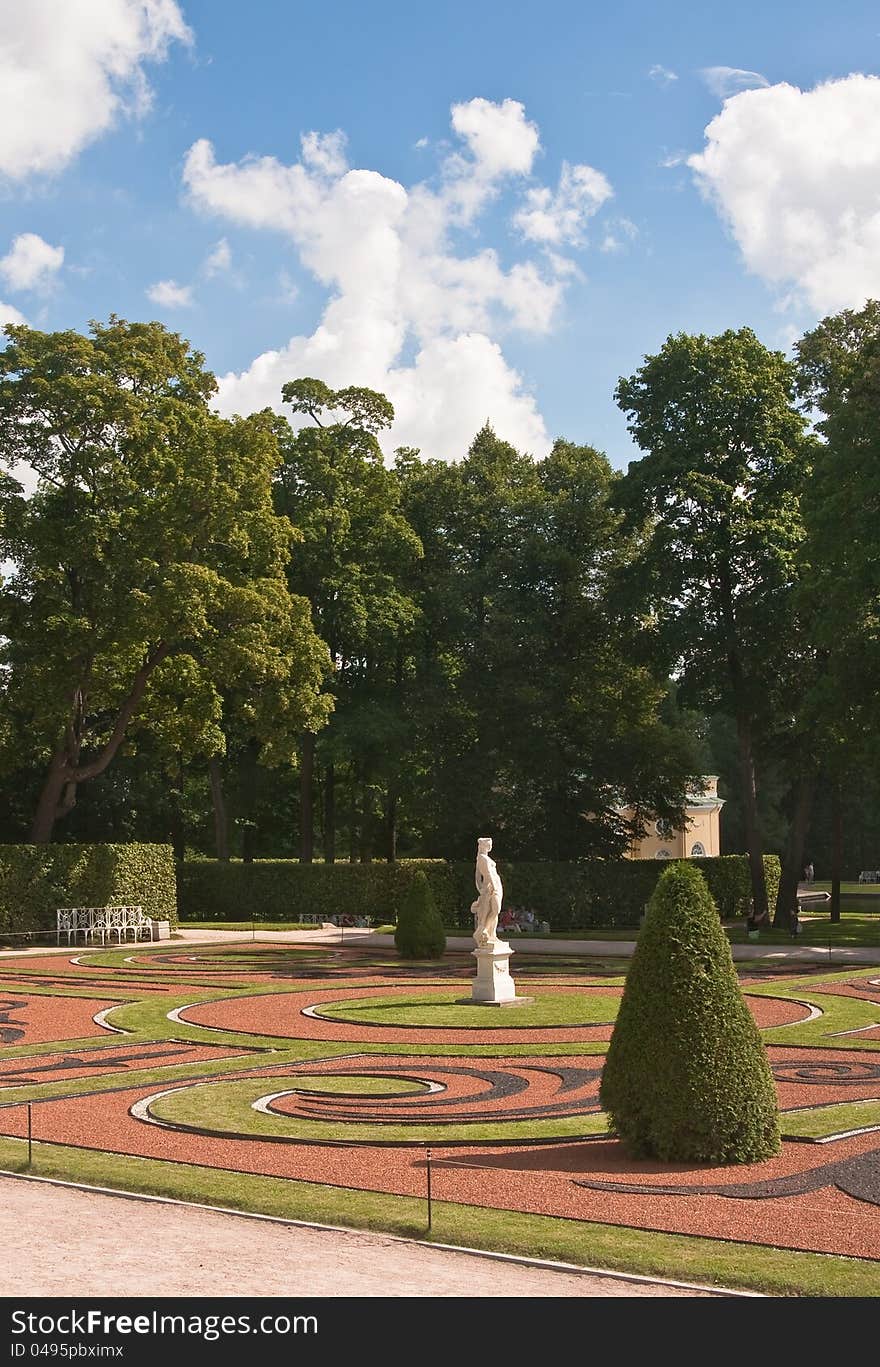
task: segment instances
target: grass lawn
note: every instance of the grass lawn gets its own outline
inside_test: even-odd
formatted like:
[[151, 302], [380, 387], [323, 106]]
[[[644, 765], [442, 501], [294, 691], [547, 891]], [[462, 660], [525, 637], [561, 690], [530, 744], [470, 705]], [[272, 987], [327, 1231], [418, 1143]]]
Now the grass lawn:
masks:
[[[827, 913], [807, 913], [799, 918], [803, 930], [795, 937], [798, 944], [822, 947], [864, 947], [880, 949], [880, 918], [875, 914], [843, 911], [840, 922], [831, 922]], [[788, 929], [770, 927], [759, 931], [758, 943], [775, 944], [791, 944], [794, 938]], [[745, 923], [741, 922], [726, 927], [732, 944], [742, 944], [750, 942]]]
[[[880, 907], [880, 884], [861, 884], [856, 881], [841, 881], [841, 894], [849, 893], [868, 896], [873, 894], [878, 900], [878, 907]], [[817, 891], [831, 891], [831, 881], [816, 881], [810, 886]]]
[[465, 986], [448, 993], [438, 992], [416, 996], [384, 997], [380, 1000], [364, 999], [321, 1004], [316, 1010], [321, 1017], [358, 1024], [415, 1028], [489, 1029], [546, 1028], [608, 1024], [616, 1018], [619, 1002], [617, 995], [580, 992], [556, 995], [542, 994], [532, 1004], [519, 1007], [501, 1008], [472, 1005]]

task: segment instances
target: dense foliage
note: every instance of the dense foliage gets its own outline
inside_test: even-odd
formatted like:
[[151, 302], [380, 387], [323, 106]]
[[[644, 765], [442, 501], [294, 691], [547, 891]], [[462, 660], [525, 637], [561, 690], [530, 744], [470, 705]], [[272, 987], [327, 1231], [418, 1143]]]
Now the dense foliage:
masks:
[[[294, 860], [271, 860], [249, 863], [193, 860], [178, 866], [180, 913], [183, 920], [294, 920], [307, 916], [323, 920], [342, 913], [379, 922], [395, 922], [415, 873], [424, 873], [444, 926], [470, 934], [474, 928], [469, 909], [474, 897], [473, 863], [419, 860], [364, 864], [304, 864]], [[532, 910], [537, 920], [548, 922], [552, 930], [606, 926], [637, 927], [664, 866], [660, 861], [503, 862], [499, 867], [504, 882], [505, 906]], [[700, 859], [696, 862], [724, 919], [745, 916], [750, 908], [751, 888], [747, 861], [742, 855]], [[774, 890], [779, 878], [779, 860], [774, 856], [764, 857], [768, 886]]]
[[0, 929], [13, 932], [50, 931], [56, 928], [56, 909], [69, 906], [141, 905], [146, 915], [178, 924], [174, 857], [170, 845], [139, 844], [63, 845], [0, 845]]
[[607, 1055], [600, 1088], [600, 1099], [622, 1141], [633, 1156], [672, 1162], [720, 1164], [758, 1162], [780, 1151], [780, 1138], [775, 1087], [761, 1036], [742, 996], [731, 957], [730, 946], [705, 883], [694, 866], [683, 860], [665, 868], [651, 899], [626, 980], [623, 997]]
[[[686, 794], [701, 773], [721, 776], [723, 850], [749, 853], [753, 911], [787, 918], [807, 859], [850, 873], [879, 865], [880, 793], [875, 794], [880, 573], [875, 531], [880, 304], [824, 320], [796, 346], [794, 361], [764, 347], [749, 329], [671, 338], [616, 390], [641, 454], [621, 476], [594, 447], [559, 439], [542, 459], [517, 451], [486, 425], [454, 464], [401, 448], [392, 466], [378, 443], [395, 416], [385, 395], [300, 377], [283, 385], [284, 412], [221, 420], [212, 409], [217, 384], [189, 343], [157, 323], [93, 323], [88, 336], [9, 325], [0, 371], [0, 841], [171, 842], [179, 861], [195, 856], [373, 861], [425, 856], [470, 863], [477, 832], [491, 833], [518, 878], [533, 864], [564, 868], [617, 858], [651, 819], [680, 820]], [[594, 903], [558, 872], [565, 889], [552, 897], [537, 875], [543, 919], [592, 918]], [[612, 917], [631, 925], [646, 873], [622, 873]], [[764, 876], [766, 850], [783, 856], [778, 897]], [[721, 904], [741, 910], [744, 896], [716, 887]]]

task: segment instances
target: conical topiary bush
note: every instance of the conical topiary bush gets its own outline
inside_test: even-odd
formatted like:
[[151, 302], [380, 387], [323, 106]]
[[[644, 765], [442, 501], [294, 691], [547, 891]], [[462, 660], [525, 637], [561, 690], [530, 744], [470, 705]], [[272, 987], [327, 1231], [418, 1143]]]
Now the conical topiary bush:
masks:
[[725, 933], [701, 872], [684, 861], [675, 861], [659, 878], [634, 952], [601, 1081], [600, 1100], [621, 1140], [632, 1155], [674, 1161], [726, 1164], [761, 1161], [780, 1151], [780, 1139], [776, 1093], [763, 1041], [742, 996]]
[[436, 908], [431, 890], [425, 873], [419, 869], [414, 875], [402, 898], [395, 931], [395, 944], [401, 957], [412, 959], [434, 959], [442, 957], [446, 946], [446, 935], [440, 915]]

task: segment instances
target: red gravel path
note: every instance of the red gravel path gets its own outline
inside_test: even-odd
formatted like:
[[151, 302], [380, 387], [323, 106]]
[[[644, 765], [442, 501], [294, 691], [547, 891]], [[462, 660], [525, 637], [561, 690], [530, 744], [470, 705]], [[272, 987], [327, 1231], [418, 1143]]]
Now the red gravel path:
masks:
[[[673, 1182], [684, 1187], [772, 1179], [828, 1163], [832, 1146], [786, 1144], [780, 1157], [745, 1168], [712, 1168], [654, 1164], [629, 1160], [616, 1140], [570, 1145], [536, 1145], [514, 1150], [456, 1149], [450, 1156], [453, 1166], [441, 1163], [434, 1191], [435, 1198], [637, 1227], [880, 1259], [880, 1222], [876, 1208], [830, 1187], [780, 1199], [732, 1199], [722, 1196], [633, 1195], [584, 1188], [575, 1183], [591, 1177], [664, 1186]], [[153, 1127], [133, 1119], [127, 1109], [150, 1090], [142, 1088], [34, 1105], [34, 1137], [113, 1151], [396, 1194], [423, 1194], [424, 1174], [421, 1159], [410, 1150], [395, 1147], [291, 1145], [207, 1137]], [[876, 1134], [834, 1144], [834, 1160], [876, 1151]], [[24, 1135], [24, 1106], [0, 1110], [3, 1132]], [[442, 1160], [443, 1146], [431, 1145], [436, 1159]], [[458, 1166], [470, 1160], [476, 1167]]]
[[0, 987], [0, 1031], [12, 1030], [21, 1032], [6, 1040], [0, 1032], [0, 1043], [25, 1045], [105, 1035], [109, 1033], [92, 1019], [94, 1015], [110, 1006], [120, 1004], [109, 1000], [30, 995]]

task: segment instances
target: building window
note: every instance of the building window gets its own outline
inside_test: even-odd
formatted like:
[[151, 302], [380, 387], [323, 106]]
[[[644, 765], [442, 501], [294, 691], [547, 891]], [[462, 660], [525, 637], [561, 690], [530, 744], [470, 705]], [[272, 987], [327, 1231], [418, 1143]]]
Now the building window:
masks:
[[673, 832], [673, 828], [671, 822], [667, 819], [661, 818], [656, 821], [655, 826], [656, 834], [662, 839], [668, 840], [671, 836]]
[[692, 846], [691, 853], [691, 857], [704, 857], [707, 855], [703, 844], [698, 842]]
[[673, 857], [671, 853], [668, 849], [661, 849], [656, 852], [655, 858], [661, 860], [670, 859]]

